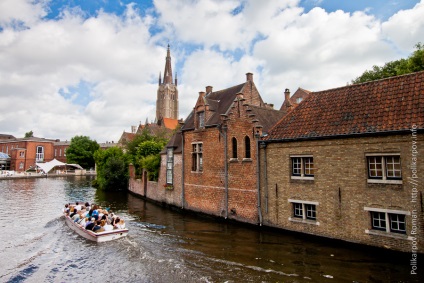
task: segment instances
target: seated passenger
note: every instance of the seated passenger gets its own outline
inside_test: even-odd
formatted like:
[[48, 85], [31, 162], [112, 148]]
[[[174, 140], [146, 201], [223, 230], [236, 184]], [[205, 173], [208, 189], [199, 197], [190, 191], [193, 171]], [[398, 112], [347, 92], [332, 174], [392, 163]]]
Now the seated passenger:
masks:
[[98, 219], [95, 223], [95, 225], [92, 230], [94, 231], [92, 232], [99, 232], [99, 230], [103, 227], [100, 225], [101, 223], [100, 219], [99, 221]]
[[94, 227], [96, 223], [95, 224], [95, 220], [96, 219], [92, 218], [90, 220], [86, 225], [85, 229], [88, 230], [92, 230]]
[[88, 219], [84, 217], [83, 217], [79, 219], [77, 223], [83, 227], [85, 228], [86, 222]]
[[78, 213], [77, 209], [74, 208], [73, 211], [69, 216], [70, 218], [75, 219], [73, 217], [76, 215], [78, 215], [77, 211]]
[[76, 202], [75, 208], [79, 211], [81, 210], [81, 204], [80, 206], [79, 202]]
[[104, 226], [103, 227], [105, 231], [112, 231], [114, 228], [112, 225], [106, 222]]
[[65, 207], [63, 209], [63, 213], [68, 214], [69, 214], [70, 210], [69, 208], [69, 204], [65, 204]]

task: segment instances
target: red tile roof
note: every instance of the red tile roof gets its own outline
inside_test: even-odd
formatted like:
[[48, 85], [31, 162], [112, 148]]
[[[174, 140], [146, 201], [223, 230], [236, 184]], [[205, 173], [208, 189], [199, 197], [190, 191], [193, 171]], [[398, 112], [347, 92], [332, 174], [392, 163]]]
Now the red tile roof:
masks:
[[178, 125], [179, 121], [178, 119], [164, 118], [163, 119], [163, 123], [165, 127], [172, 130], [176, 129], [176, 128]]
[[365, 134], [386, 133], [398, 131], [409, 131], [414, 124], [419, 129], [424, 129], [424, 71], [366, 83], [353, 85], [317, 92], [313, 92], [297, 107], [277, 123], [269, 132], [268, 136], [264, 137], [264, 140], [282, 140], [301, 139], [322, 138], [340, 136]]

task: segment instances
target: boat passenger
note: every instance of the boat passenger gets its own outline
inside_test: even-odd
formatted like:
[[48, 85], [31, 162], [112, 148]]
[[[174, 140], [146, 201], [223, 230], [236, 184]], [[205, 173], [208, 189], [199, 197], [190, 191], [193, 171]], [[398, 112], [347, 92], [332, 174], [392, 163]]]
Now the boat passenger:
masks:
[[92, 230], [94, 228], [95, 224], [95, 219], [93, 218], [91, 218], [89, 222], [88, 221], [85, 227], [86, 230]]
[[86, 209], [89, 210], [91, 209], [90, 205], [87, 201], [85, 204]]
[[102, 221], [98, 220], [94, 222], [96, 223], [95, 224], [92, 230], [94, 231], [92, 232], [99, 232], [99, 230], [103, 227], [99, 224], [101, 224], [101, 222]]
[[65, 204], [65, 207], [63, 209], [63, 213], [68, 214], [69, 214], [70, 210], [69, 208], [69, 204]]
[[74, 220], [73, 216], [74, 217], [76, 215], [78, 215], [77, 211], [78, 213], [77, 209], [74, 208], [72, 212], [72, 213], [68, 216]]
[[81, 206], [78, 201], [77, 203], [76, 201], [76, 205], [74, 206], [79, 212], [81, 210]]
[[114, 227], [109, 223], [106, 222], [104, 226], [103, 227], [105, 231], [112, 231]]
[[86, 221], [89, 219], [87, 218], [83, 217], [79, 219], [77, 223], [83, 227], [84, 229], [86, 225]]

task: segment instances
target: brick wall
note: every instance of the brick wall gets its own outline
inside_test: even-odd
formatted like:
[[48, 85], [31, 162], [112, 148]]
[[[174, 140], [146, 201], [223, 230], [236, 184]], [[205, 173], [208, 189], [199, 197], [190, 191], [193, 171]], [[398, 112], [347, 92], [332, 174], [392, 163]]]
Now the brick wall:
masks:
[[130, 171], [129, 190], [134, 193], [158, 202], [164, 203], [175, 206], [180, 207], [182, 206], [181, 195], [182, 186], [181, 185], [181, 173], [182, 159], [181, 154], [174, 154], [174, 178], [173, 180], [174, 184], [172, 189], [166, 189], [164, 185], [165, 185], [166, 181], [166, 153], [161, 156], [161, 162], [158, 182], [155, 182], [146, 180], [147, 176], [147, 172], [143, 172], [142, 178], [135, 178], [135, 173], [134, 166], [130, 164]]
[[[366, 230], [374, 232], [371, 228], [371, 218], [370, 212], [363, 209], [368, 207], [412, 212], [416, 208], [417, 222], [419, 226], [418, 235], [418, 247], [420, 252], [424, 252], [423, 189], [422, 185], [416, 188], [419, 190], [417, 202], [411, 204], [412, 186], [408, 179], [411, 175], [411, 145], [412, 139], [410, 135], [394, 135], [383, 137], [369, 137], [278, 143], [269, 143], [266, 148], [267, 162], [267, 180], [264, 179], [264, 149], [261, 150], [261, 204], [265, 225], [354, 242], [404, 251], [411, 251], [412, 242], [411, 238], [412, 220], [412, 215], [406, 215], [406, 235], [378, 231], [374, 234], [366, 234]], [[401, 158], [402, 184], [368, 184], [367, 179], [367, 162], [366, 155], [370, 153], [399, 153]], [[290, 155], [303, 155], [312, 155], [315, 169], [314, 180], [291, 180], [291, 166]], [[317, 221], [320, 225], [290, 221], [288, 217], [293, 217], [293, 207], [289, 199], [318, 202], [317, 209]], [[419, 185], [423, 183], [424, 166], [423, 157], [419, 155], [417, 170], [419, 178]], [[418, 135], [418, 145], [423, 146], [423, 135]]]

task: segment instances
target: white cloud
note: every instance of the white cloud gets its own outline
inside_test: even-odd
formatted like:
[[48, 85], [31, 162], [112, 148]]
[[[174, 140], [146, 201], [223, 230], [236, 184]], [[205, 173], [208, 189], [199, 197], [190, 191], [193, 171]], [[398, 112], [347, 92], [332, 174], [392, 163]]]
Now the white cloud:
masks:
[[[123, 131], [147, 119], [154, 120], [158, 74], [165, 65], [166, 47], [160, 44], [171, 43], [173, 70], [178, 72], [179, 85], [180, 117], [185, 118], [192, 109], [200, 91], [210, 84], [217, 90], [243, 83], [247, 72], [254, 72], [254, 80], [265, 101], [280, 106], [283, 100], [283, 90], [289, 87], [293, 93], [299, 86], [313, 91], [342, 86], [373, 66], [408, 56], [414, 45], [424, 37], [423, 1], [410, 10], [400, 11], [384, 22], [364, 12], [346, 13], [341, 10], [331, 13], [317, 7], [306, 14], [297, 0], [278, 1], [234, 0], [186, 0], [182, 1], [154, 0], [155, 12], [139, 13], [136, 4], [128, 5], [123, 17], [101, 11], [96, 16], [88, 17], [79, 9], [63, 10], [58, 19], [45, 19], [48, 1], [2, 0], [0, 4], [0, 73], [0, 114], [1, 132], [19, 137], [32, 129], [37, 137], [69, 139], [76, 135], [87, 135], [99, 141], [117, 140]], [[22, 23], [26, 28], [16, 28], [16, 22]], [[86, 90], [78, 89], [81, 85], [87, 86]]]
[[399, 48], [403, 55], [411, 53], [414, 49], [415, 44], [419, 42], [424, 43], [424, 22], [423, 18], [424, 12], [424, 2], [422, 1], [412, 9], [408, 10], [400, 11], [391, 17], [382, 25], [383, 33], [387, 38], [390, 41]]

